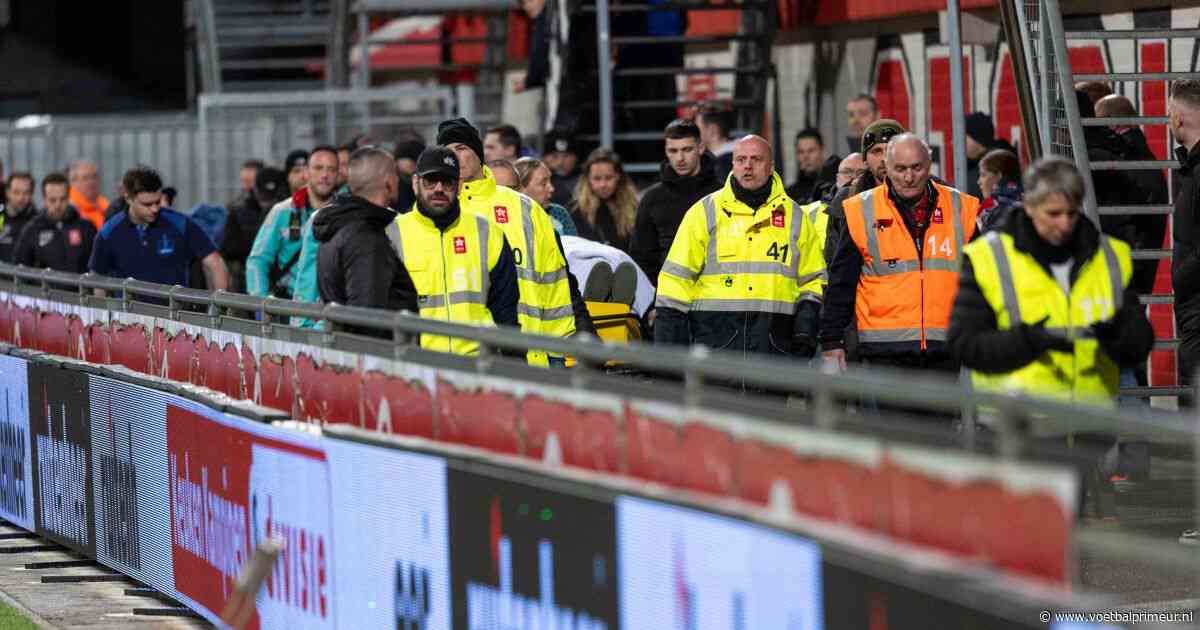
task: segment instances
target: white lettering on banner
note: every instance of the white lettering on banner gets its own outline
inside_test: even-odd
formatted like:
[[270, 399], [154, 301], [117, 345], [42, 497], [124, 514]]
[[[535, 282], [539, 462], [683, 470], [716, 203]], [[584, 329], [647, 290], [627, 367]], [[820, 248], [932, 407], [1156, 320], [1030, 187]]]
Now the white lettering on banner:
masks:
[[326, 542], [323, 536], [297, 526], [281, 522], [274, 517], [272, 496], [267, 495], [267, 502], [266, 537], [277, 536], [285, 541], [279, 558], [275, 563], [266, 585], [267, 598], [322, 618], [326, 617], [328, 609]]
[[[26, 477], [25, 473], [27, 436], [24, 428], [14, 424], [0, 423], [0, 511], [23, 520], [27, 519], [26, 506]], [[6, 401], [9, 393], [5, 391]]]
[[[61, 440], [38, 434], [37, 439], [40, 500], [40, 517], [42, 525], [48, 531], [85, 547], [89, 545], [87, 526], [86, 474], [88, 468], [87, 453], [83, 448], [66, 440]], [[66, 412], [64, 404], [64, 420]]]
[[236, 579], [239, 569], [249, 559], [246, 508], [209, 491], [209, 472], [207, 467], [201, 467], [199, 485], [189, 478], [188, 456], [185, 451], [182, 477], [176, 454], [170, 454], [170, 472], [173, 494], [174, 523], [173, 530], [177, 545], [207, 562], [229, 580]]
[[499, 541], [499, 588], [474, 582], [467, 583], [468, 630], [519, 630], [536, 627], [542, 630], [608, 630], [603, 620], [593, 618], [585, 612], [579, 612], [555, 605], [553, 593], [553, 543], [547, 540], [539, 540], [539, 599], [528, 598], [512, 591], [512, 552], [510, 539], [503, 535]]

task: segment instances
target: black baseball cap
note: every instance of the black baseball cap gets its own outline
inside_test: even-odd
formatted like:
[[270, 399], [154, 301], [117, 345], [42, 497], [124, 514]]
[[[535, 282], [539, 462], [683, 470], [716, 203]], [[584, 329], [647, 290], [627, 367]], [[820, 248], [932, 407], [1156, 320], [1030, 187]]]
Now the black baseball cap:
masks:
[[545, 134], [543, 155], [548, 155], [558, 152], [565, 152], [578, 155], [578, 148], [574, 140], [570, 135], [556, 131], [552, 131]]
[[282, 171], [273, 167], [262, 167], [258, 172], [255, 182], [255, 189], [258, 194], [263, 197], [278, 199], [286, 195], [288, 188], [287, 175]]
[[460, 177], [459, 162], [453, 150], [440, 146], [431, 146], [422, 151], [417, 160], [416, 174], [421, 177], [428, 177], [434, 175], [457, 181]]
[[290, 172], [291, 169], [300, 166], [306, 166], [309, 158], [309, 154], [306, 150], [298, 149], [292, 151], [287, 155], [284, 168], [285, 172]]

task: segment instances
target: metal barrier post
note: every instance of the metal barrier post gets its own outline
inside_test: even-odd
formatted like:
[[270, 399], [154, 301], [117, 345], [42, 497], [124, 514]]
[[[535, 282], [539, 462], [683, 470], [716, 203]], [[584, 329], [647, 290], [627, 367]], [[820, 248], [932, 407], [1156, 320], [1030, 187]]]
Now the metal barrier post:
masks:
[[209, 149], [208, 128], [208, 97], [204, 94], [200, 94], [198, 98], [198, 123], [199, 131], [198, 144], [200, 179], [200, 198], [204, 201], [210, 200], [210, 165], [211, 157]]
[[947, 29], [950, 51], [951, 95], [954, 186], [963, 190], [968, 189], [965, 145], [965, 114], [962, 57], [963, 52], [960, 28], [960, 9], [958, 0], [948, 0]]
[[[1074, 162], [1081, 172], [1087, 173], [1091, 170], [1082, 128], [1080, 114], [1075, 95], [1070, 68], [1070, 59], [1067, 47], [1058, 0], [1045, 0], [1042, 9], [1050, 29], [1050, 38], [1053, 45], [1055, 58], [1059, 63], [1068, 64], [1057, 73], [1064, 108]], [[1093, 185], [1091, 177], [1085, 177], [1086, 190], [1085, 203], [1085, 213], [1095, 224], [1100, 225]]]
[[600, 142], [603, 147], [612, 148], [614, 139], [613, 120], [613, 102], [612, 65], [610, 37], [610, 23], [609, 0], [596, 0], [595, 7], [596, 13], [599, 83], [599, 114]]

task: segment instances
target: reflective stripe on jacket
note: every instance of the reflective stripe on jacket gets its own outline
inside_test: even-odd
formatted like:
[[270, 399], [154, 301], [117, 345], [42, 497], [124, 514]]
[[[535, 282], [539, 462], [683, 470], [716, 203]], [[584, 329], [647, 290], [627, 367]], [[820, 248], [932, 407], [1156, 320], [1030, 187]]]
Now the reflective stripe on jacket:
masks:
[[786, 195], [778, 175], [773, 175], [772, 192], [766, 203], [754, 210], [735, 198], [730, 184], [702, 198], [686, 212], [658, 278], [657, 307], [673, 309], [690, 317], [690, 342], [734, 351], [740, 334], [743, 351], [789, 353], [794, 332], [793, 319], [801, 302], [810, 301], [819, 307], [823, 294], [825, 267], [821, 250], [822, 243], [799, 206]]
[[924, 235], [920, 254], [903, 218], [890, 199], [887, 183], [844, 200], [847, 229], [864, 261], [855, 296], [855, 312], [860, 343], [901, 353], [944, 348], [951, 311], [957, 290], [963, 246], [974, 233], [979, 204], [978, 199], [934, 182], [937, 200]]
[[981, 292], [994, 311], [998, 330], [1009, 330], [1023, 323], [1035, 324], [1044, 320], [1047, 328], [1074, 340], [1074, 352], [1048, 351], [1029, 364], [1005, 374], [989, 374], [971, 371], [972, 381], [976, 387], [995, 391], [1018, 392], [1112, 407], [1119, 390], [1119, 367], [1100, 348], [1099, 342], [1091, 335], [1089, 328], [1094, 323], [1109, 320], [1121, 308], [1126, 289], [1132, 277], [1132, 262], [1129, 245], [1117, 239], [1101, 235], [1100, 247], [1078, 270], [1068, 294], [1033, 256], [1017, 249], [1010, 234], [994, 231], [965, 248]]
[[827, 211], [828, 203], [821, 201], [816, 201], [800, 207], [816, 231], [817, 237], [823, 248], [827, 238], [829, 219], [829, 215]]
[[[411, 278], [418, 295], [418, 308], [420, 317], [483, 326], [494, 327], [495, 323], [487, 304], [489, 285], [489, 272], [499, 261], [504, 241], [503, 233], [483, 218], [469, 214], [463, 214], [443, 232], [419, 211], [400, 215], [386, 229], [388, 238]], [[477, 355], [478, 341], [422, 333], [420, 342], [421, 348], [463, 355]]]
[[[522, 332], [565, 338], [575, 333], [575, 317], [569, 285], [567, 263], [558, 247], [553, 222], [544, 209], [529, 197], [506, 187], [497, 185], [490, 169], [484, 166], [482, 179], [464, 183], [458, 199], [463, 211], [485, 218], [503, 232], [512, 250], [518, 278], [520, 298], [518, 313]], [[540, 351], [531, 351], [527, 357], [532, 365], [547, 365], [547, 353]]]

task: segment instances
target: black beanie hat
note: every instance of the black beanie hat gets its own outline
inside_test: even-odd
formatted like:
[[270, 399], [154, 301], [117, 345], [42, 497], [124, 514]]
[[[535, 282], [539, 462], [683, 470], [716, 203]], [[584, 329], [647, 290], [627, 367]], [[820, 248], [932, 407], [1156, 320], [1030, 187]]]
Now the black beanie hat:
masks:
[[484, 161], [482, 140], [478, 131], [471, 123], [463, 117], [444, 121], [439, 124], [436, 143], [441, 146], [446, 146], [453, 143], [460, 143], [468, 146], [476, 153], [481, 163]]
[[965, 121], [965, 135], [981, 145], [988, 147], [992, 146], [995, 142], [995, 130], [991, 119], [985, 112], [973, 112], [966, 116]]

